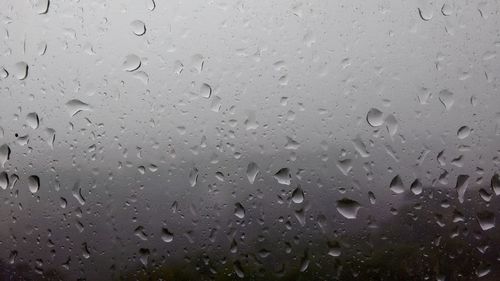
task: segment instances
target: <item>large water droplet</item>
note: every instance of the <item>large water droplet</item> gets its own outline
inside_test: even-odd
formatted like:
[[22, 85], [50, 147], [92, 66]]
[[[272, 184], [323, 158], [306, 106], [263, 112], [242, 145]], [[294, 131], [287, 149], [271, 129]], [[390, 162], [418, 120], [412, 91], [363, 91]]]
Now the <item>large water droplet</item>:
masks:
[[169, 243], [173, 241], [174, 237], [173, 233], [171, 233], [168, 229], [164, 228], [162, 228], [162, 231], [161, 238], [164, 242]]
[[150, 254], [150, 250], [146, 248], [141, 248], [139, 251], [139, 259], [142, 264], [146, 267], [148, 265], [148, 261]]
[[2, 144], [4, 145], [0, 146], [0, 164], [3, 169], [5, 167], [5, 163], [10, 159], [11, 150], [9, 146], [6, 144]]
[[132, 21], [130, 25], [131, 25], [133, 33], [138, 36], [141, 36], [145, 34], [146, 32], [146, 28], [145, 23], [139, 20], [136, 20]]
[[353, 166], [352, 165], [352, 160], [350, 159], [343, 159], [345, 160], [341, 160], [337, 161], [337, 166], [342, 173], [346, 176], [347, 176], [350, 171], [351, 171]]
[[446, 111], [450, 110], [454, 103], [454, 97], [453, 99], [454, 94], [448, 90], [446, 89], [439, 91], [439, 98], [440, 102], [444, 105]]
[[39, 125], [39, 118], [37, 114], [38, 113], [33, 112], [28, 114], [27, 113], [26, 121], [27, 125], [33, 129], [37, 129]]
[[421, 194], [423, 190], [423, 186], [419, 179], [415, 179], [412, 184], [411, 183], [410, 190], [416, 195], [417, 195]]
[[348, 219], [356, 219], [357, 217], [358, 212], [361, 207], [361, 205], [356, 201], [347, 198], [343, 198], [343, 199], [337, 201], [337, 211], [343, 216]]
[[141, 66], [141, 62], [140, 58], [136, 55], [132, 54], [130, 54], [126, 56], [124, 61], [123, 64], [123, 69], [130, 72], [136, 70]]
[[496, 196], [500, 195], [500, 175], [496, 173], [492, 176], [490, 184], [491, 186], [491, 188], [495, 194]]
[[299, 204], [303, 202], [304, 200], [304, 195], [303, 191], [299, 185], [292, 193], [292, 202]]
[[453, 14], [453, 9], [451, 5], [446, 3], [444, 4], [443, 5], [441, 9], [441, 13], [445, 16], [449, 16]]
[[477, 213], [477, 217], [478, 223], [479, 223], [482, 230], [485, 231], [495, 227], [495, 215], [493, 212], [487, 211], [482, 211]]
[[418, 12], [421, 19], [425, 21], [428, 21], [432, 19], [433, 15], [432, 9], [430, 8], [418, 8]]
[[399, 175], [397, 175], [391, 180], [390, 187], [391, 191], [397, 194], [400, 194], [404, 192], [404, 186], [402, 181]]
[[13, 68], [13, 71], [14, 75], [17, 79], [22, 80], [26, 79], [28, 75], [28, 68], [29, 70], [28, 64], [22, 61], [17, 63], [16, 63]]
[[248, 181], [252, 184], [253, 184], [255, 180], [258, 173], [259, 173], [259, 169], [256, 163], [252, 162], [248, 164], [247, 170], [246, 172]]
[[152, 11], [156, 8], [156, 4], [154, 0], [146, 0], [146, 5], [148, 10]]
[[188, 176], [189, 182], [192, 187], [193, 187], [197, 184], [198, 176], [198, 169], [195, 167], [193, 167], [190, 172]]
[[82, 111], [89, 111], [93, 109], [88, 104], [77, 99], [72, 99], [66, 103], [67, 110], [70, 115], [70, 116], [74, 116], [78, 113]]
[[367, 121], [369, 125], [370, 125], [373, 127], [377, 127], [383, 125], [384, 121], [383, 114], [383, 112], [375, 108], [371, 108], [368, 112], [366, 118]]
[[40, 181], [39, 177], [35, 175], [32, 175], [28, 177], [28, 186], [31, 193], [37, 193], [40, 187]]
[[212, 89], [210, 85], [206, 83], [203, 83], [200, 88], [200, 96], [204, 98], [210, 98], [212, 93]]
[[243, 206], [240, 203], [236, 203], [235, 206], [234, 214], [237, 218], [242, 219], [245, 217], [245, 210]]
[[458, 196], [459, 202], [462, 203], [464, 202], [464, 196], [466, 191], [468, 187], [468, 182], [469, 176], [467, 175], [459, 175], [457, 178], [456, 186], [455, 188], [457, 192]]
[[459, 128], [457, 132], [457, 136], [459, 139], [463, 139], [467, 138], [470, 134], [471, 130], [468, 126], [463, 126]]
[[48, 0], [35, 0], [34, 3], [34, 8], [38, 14], [47, 14], [49, 9], [50, 3], [50, 1]]
[[287, 168], [281, 168], [274, 176], [274, 177], [280, 185], [281, 184], [286, 185], [290, 185], [291, 181], [291, 177], [290, 170]]
[[9, 181], [8, 174], [5, 172], [1, 172], [0, 175], [0, 188], [4, 190], [7, 189], [8, 185], [9, 185]]

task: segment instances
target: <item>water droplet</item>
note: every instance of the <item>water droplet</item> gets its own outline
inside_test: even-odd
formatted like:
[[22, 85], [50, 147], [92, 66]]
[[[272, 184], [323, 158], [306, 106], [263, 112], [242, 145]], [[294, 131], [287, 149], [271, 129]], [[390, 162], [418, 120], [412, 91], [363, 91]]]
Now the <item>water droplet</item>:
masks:
[[456, 186], [455, 188], [458, 194], [458, 198], [460, 203], [463, 203], [464, 201], [464, 196], [466, 191], [468, 187], [468, 182], [469, 176], [467, 175], [459, 175], [457, 178]]
[[370, 203], [371, 204], [375, 204], [376, 202], [376, 198], [373, 192], [371, 191], [369, 191], [368, 194], [369, 199]]
[[347, 198], [343, 198], [343, 199], [337, 201], [337, 211], [343, 216], [348, 219], [356, 219], [357, 217], [358, 212], [361, 207], [361, 205], [357, 202], [353, 200]]
[[371, 108], [368, 112], [366, 118], [367, 121], [369, 125], [373, 127], [377, 127], [383, 125], [384, 121], [383, 116], [383, 112], [375, 108]]
[[6, 144], [2, 144], [4, 145], [0, 146], [0, 164], [3, 169], [5, 167], [5, 163], [10, 159], [11, 150], [9, 146]]
[[191, 187], [193, 187], [197, 184], [198, 176], [198, 169], [195, 167], [193, 167], [190, 172], [188, 177]]
[[169, 243], [173, 241], [174, 237], [173, 233], [171, 233], [168, 229], [164, 228], [162, 228], [162, 231], [161, 238], [164, 242]]
[[394, 137], [397, 132], [399, 127], [398, 124], [397, 120], [394, 116], [394, 115], [391, 114], [386, 117], [385, 122], [387, 129], [388, 132], [391, 137]]
[[424, 9], [418, 8], [418, 12], [421, 19], [425, 21], [428, 21], [432, 19], [433, 15], [433, 13], [431, 9], [429, 8]]
[[239, 261], [235, 261], [233, 265], [233, 269], [234, 269], [236, 275], [240, 278], [244, 278], [245, 276], [243, 269], [240, 262]]
[[328, 251], [328, 255], [332, 256], [333, 257], [339, 257], [341, 254], [341, 250], [340, 245], [339, 243], [335, 241], [336, 242], [328, 242], [328, 246], [329, 250]]
[[152, 11], [156, 8], [156, 4], [154, 0], [146, 0], [146, 5], [148, 10]]
[[93, 109], [88, 104], [77, 99], [72, 99], [66, 103], [67, 110], [71, 117], [75, 116], [77, 114], [82, 111], [89, 111]]
[[31, 193], [37, 193], [40, 187], [40, 181], [39, 177], [35, 175], [32, 175], [28, 177], [28, 186]]
[[212, 93], [212, 89], [210, 85], [206, 83], [203, 83], [200, 88], [200, 96], [204, 98], [210, 98]]
[[248, 164], [247, 170], [246, 172], [248, 181], [252, 184], [253, 184], [255, 180], [258, 173], [259, 173], [259, 169], [256, 163], [252, 162]]
[[450, 110], [454, 103], [454, 97], [453, 99], [454, 94], [448, 90], [446, 89], [439, 91], [439, 99], [447, 111]]
[[131, 25], [133, 33], [138, 36], [141, 36], [145, 34], [146, 32], [146, 27], [144, 22], [139, 20], [136, 20], [132, 21], [130, 25]]
[[400, 194], [404, 192], [404, 186], [402, 181], [399, 175], [396, 175], [392, 180], [390, 184], [390, 190], [395, 193], [398, 194]]
[[347, 176], [350, 171], [351, 171], [353, 166], [352, 165], [352, 160], [350, 159], [343, 159], [345, 160], [341, 160], [337, 161], [337, 166], [342, 173], [346, 176]]
[[290, 185], [291, 181], [291, 177], [290, 170], [287, 168], [282, 168], [276, 173], [275, 173], [274, 177], [280, 185], [281, 184], [286, 185]]
[[363, 142], [359, 136], [358, 136], [354, 139], [352, 139], [352, 143], [355, 149], [359, 154], [361, 157], [365, 158], [370, 156], [369, 152], [367, 151], [366, 146]]
[[293, 190], [292, 195], [292, 202], [299, 204], [303, 202], [304, 200], [304, 194], [299, 184], [296, 189]]
[[123, 69], [126, 71], [131, 72], [136, 70], [141, 66], [141, 62], [140, 58], [136, 55], [132, 54], [130, 54], [126, 56], [124, 61], [123, 64]]
[[9, 181], [8, 174], [5, 172], [1, 172], [0, 175], [0, 188], [4, 190], [6, 190], [9, 185]]
[[0, 78], [3, 79], [7, 78], [9, 75], [8, 71], [5, 68], [1, 67], [0, 68]]
[[413, 193], [413, 194], [417, 195], [421, 194], [423, 190], [423, 186], [419, 179], [415, 179], [412, 183], [410, 187], [410, 189]]
[[150, 253], [150, 250], [145, 248], [141, 248], [139, 251], [139, 259], [141, 263], [145, 266], [149, 265], [148, 264], [148, 261]]
[[441, 9], [441, 13], [445, 16], [449, 16], [453, 14], [453, 10], [452, 6], [446, 3], [444, 4], [443, 5]]
[[487, 211], [482, 211], [477, 213], [477, 217], [478, 223], [479, 223], [482, 230], [485, 231], [495, 227], [495, 216], [493, 212]]
[[471, 133], [471, 129], [467, 126], [463, 126], [459, 128], [457, 132], [457, 137], [462, 140], [463, 139], [467, 138], [470, 134]]
[[496, 173], [492, 176], [491, 181], [491, 188], [495, 194], [496, 196], [500, 195], [500, 175]]
[[38, 14], [47, 14], [49, 9], [50, 1], [48, 0], [35, 0], [34, 3], [34, 8]]
[[237, 218], [242, 219], [245, 217], [245, 210], [243, 206], [240, 203], [236, 203], [235, 206], [234, 214]]
[[299, 143], [288, 136], [286, 137], [287, 139], [287, 143], [285, 145], [285, 149], [293, 150], [297, 150], [300, 146], [300, 144]]
[[47, 138], [46, 140], [48, 145], [49, 145], [52, 150], [54, 148], [55, 134], [55, 130], [51, 128], [47, 128], [45, 131]]
[[13, 72], [15, 77], [20, 80], [22, 80], [26, 79], [28, 75], [28, 70], [29, 68], [26, 62], [21, 61], [21, 62], [16, 63], [13, 68]]
[[33, 112], [28, 114], [27, 113], [26, 121], [27, 125], [33, 129], [37, 129], [39, 125], [39, 118], [37, 114], [38, 113]]

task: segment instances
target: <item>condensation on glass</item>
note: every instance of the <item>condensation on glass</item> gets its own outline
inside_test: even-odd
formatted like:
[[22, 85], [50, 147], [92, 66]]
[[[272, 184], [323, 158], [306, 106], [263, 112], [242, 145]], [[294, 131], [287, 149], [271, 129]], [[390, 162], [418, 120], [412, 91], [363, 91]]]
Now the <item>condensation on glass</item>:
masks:
[[495, 1], [377, 1], [345, 0], [321, 1], [226, 1], [114, 0], [102, 1], [6, 0], [0, 1], [0, 280], [498, 280], [500, 276], [500, 235], [496, 226], [500, 191], [500, 58], [500, 5]]

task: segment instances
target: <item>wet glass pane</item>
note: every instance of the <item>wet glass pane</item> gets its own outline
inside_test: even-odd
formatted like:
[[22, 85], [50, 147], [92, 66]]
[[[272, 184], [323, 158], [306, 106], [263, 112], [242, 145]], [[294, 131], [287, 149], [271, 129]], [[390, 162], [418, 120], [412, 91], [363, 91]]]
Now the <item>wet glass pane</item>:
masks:
[[500, 191], [500, 38], [500, 5], [495, 1], [372, 1], [350, 0], [315, 1], [77, 0], [2, 0], [0, 8], [0, 280], [484, 280], [500, 280], [500, 235], [496, 226]]

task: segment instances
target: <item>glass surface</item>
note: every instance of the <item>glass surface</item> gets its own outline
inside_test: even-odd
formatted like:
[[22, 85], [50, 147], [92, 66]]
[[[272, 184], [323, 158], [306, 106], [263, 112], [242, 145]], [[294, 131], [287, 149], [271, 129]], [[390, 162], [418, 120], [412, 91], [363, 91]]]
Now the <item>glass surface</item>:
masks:
[[0, 280], [438, 280], [500, 280], [500, 234], [496, 225], [500, 191], [500, 57], [500, 4], [495, 1], [368, 1], [356, 0], [302, 1], [110, 0], [106, 1], [4, 0], [0, 2]]

